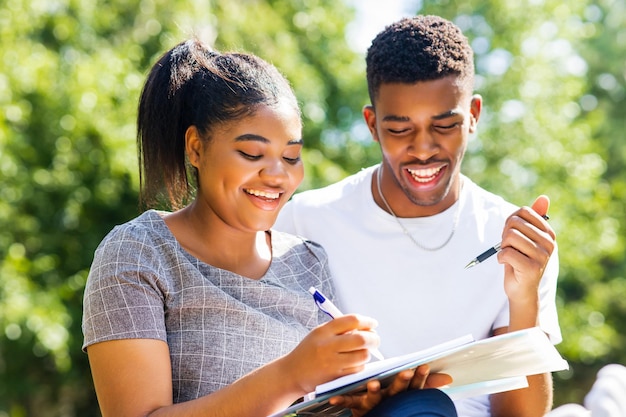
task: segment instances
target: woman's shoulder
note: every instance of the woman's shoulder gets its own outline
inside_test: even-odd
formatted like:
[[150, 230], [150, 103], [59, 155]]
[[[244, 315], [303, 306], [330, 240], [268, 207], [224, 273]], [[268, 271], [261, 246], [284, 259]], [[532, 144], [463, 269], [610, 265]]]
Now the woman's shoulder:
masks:
[[301, 290], [306, 290], [312, 286], [322, 289], [332, 295], [330, 279], [330, 274], [327, 254], [320, 244], [302, 237], [287, 233], [272, 230], [272, 246], [273, 252], [271, 268], [265, 278], [267, 280], [274, 280], [284, 287]]
[[165, 227], [165, 223], [160, 212], [156, 210], [147, 210], [136, 217], [123, 223], [115, 225], [110, 232], [106, 235], [105, 240], [110, 239], [119, 238], [126, 235], [130, 236], [137, 235], [138, 236], [151, 233], [162, 234]]
[[96, 253], [113, 249], [118, 250], [125, 247], [136, 247], [137, 245], [148, 246], [156, 246], [160, 243], [173, 239], [162, 218], [161, 213], [155, 210], [149, 210], [124, 223], [116, 225], [112, 229], [103, 239], [96, 250]]

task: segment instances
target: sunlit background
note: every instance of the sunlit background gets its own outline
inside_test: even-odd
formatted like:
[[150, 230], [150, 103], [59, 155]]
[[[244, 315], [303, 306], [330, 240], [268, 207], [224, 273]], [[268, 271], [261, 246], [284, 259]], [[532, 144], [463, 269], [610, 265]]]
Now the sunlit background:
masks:
[[378, 161], [379, 155], [361, 119], [361, 108], [368, 103], [363, 54], [375, 34], [398, 17], [417, 13], [438, 14], [456, 22], [469, 38], [476, 53], [477, 91], [484, 96], [485, 106], [477, 134], [471, 139], [463, 170], [479, 184], [517, 204], [527, 205], [540, 193], [551, 196], [551, 225], [557, 230], [561, 264], [558, 299], [559, 313], [565, 340], [557, 347], [570, 363], [570, 371], [555, 374], [555, 403], [581, 402], [601, 365], [626, 362], [626, 260], [624, 244], [626, 177], [626, 0], [530, 0], [516, 3], [506, 0], [451, 0], [394, 2], [367, 0], [194, 0], [0, 0], [0, 331], [0, 417], [66, 417], [99, 415], [80, 330], [83, 288], [95, 247], [112, 227], [138, 215], [135, 122], [137, 100], [146, 72], [158, 56], [181, 40], [195, 34], [219, 48], [251, 51], [274, 63], [291, 80], [304, 112], [306, 177], [301, 189], [323, 186]]

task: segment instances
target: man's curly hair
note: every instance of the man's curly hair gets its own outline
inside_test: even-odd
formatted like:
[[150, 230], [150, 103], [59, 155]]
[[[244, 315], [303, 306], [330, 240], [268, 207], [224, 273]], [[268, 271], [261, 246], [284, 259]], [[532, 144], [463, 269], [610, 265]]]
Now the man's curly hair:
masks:
[[473, 52], [466, 37], [455, 24], [439, 16], [421, 15], [402, 19], [388, 26], [376, 36], [366, 54], [366, 69], [368, 88], [371, 101], [374, 105], [380, 86], [386, 83], [404, 83], [411, 84], [421, 81], [437, 80], [454, 74], [463, 87], [471, 90], [473, 86], [474, 69]]

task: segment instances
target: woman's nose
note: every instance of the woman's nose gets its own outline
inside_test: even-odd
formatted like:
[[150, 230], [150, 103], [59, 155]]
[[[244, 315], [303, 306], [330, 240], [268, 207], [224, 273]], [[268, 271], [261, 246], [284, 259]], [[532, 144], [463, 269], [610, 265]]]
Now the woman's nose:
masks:
[[274, 158], [270, 159], [267, 159], [267, 164], [261, 169], [260, 176], [276, 179], [280, 179], [285, 178], [288, 176], [287, 170], [285, 164], [287, 163], [281, 158]]

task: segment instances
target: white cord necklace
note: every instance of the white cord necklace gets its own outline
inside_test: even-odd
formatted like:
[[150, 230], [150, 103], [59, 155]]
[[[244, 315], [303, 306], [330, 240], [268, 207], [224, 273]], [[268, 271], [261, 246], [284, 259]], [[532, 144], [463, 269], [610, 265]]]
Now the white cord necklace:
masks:
[[457, 227], [460, 213], [460, 203], [458, 206], [455, 215], [452, 230], [450, 234], [447, 238], [441, 245], [434, 247], [428, 247], [416, 241], [412, 234], [410, 233], [395, 214], [386, 200], [383, 194], [381, 189], [382, 165], [377, 168], [377, 190], [380, 197], [387, 209], [394, 218], [403, 231], [404, 234], [419, 248], [426, 251], [436, 251], [446, 246], [450, 241], [454, 235]]

